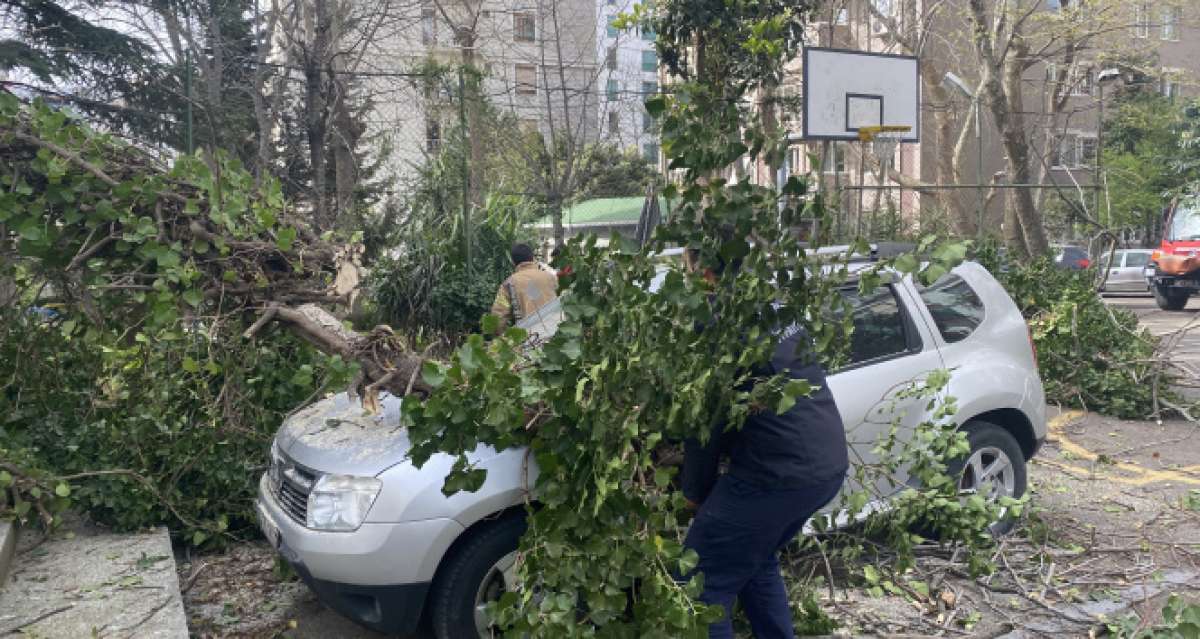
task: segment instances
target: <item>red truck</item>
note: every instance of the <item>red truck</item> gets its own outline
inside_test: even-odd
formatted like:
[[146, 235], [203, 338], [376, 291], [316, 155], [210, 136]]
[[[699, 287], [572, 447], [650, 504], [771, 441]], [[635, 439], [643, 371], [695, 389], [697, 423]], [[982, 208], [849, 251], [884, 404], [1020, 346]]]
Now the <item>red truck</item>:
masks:
[[1147, 280], [1159, 309], [1177, 311], [1185, 307], [1190, 296], [1200, 290], [1200, 195], [1188, 195], [1175, 198], [1166, 211], [1163, 236], [1160, 248], [1152, 253], [1150, 265], [1147, 270]]

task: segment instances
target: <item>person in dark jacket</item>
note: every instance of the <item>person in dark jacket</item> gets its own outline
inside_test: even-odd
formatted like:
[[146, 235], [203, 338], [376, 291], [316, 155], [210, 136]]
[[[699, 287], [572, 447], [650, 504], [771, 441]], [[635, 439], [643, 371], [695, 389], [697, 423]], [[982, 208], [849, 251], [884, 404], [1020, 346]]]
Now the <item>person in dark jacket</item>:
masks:
[[[684, 542], [700, 556], [697, 568], [704, 576], [702, 602], [725, 607], [725, 617], [708, 629], [710, 638], [733, 638], [731, 616], [734, 599], [740, 600], [755, 636], [761, 639], [794, 637], [790, 607], [778, 560], [779, 550], [799, 534], [806, 521], [839, 493], [849, 465], [843, 422], [825, 379], [825, 371], [813, 354], [808, 334], [796, 325], [780, 333], [770, 361], [758, 373], [765, 377], [782, 373], [793, 379], [808, 381], [815, 389], [809, 397], [800, 399], [783, 415], [765, 410], [750, 414], [740, 431], [714, 432], [705, 445], [694, 439], [686, 441], [681, 481], [685, 497], [698, 511]], [[717, 476], [722, 455], [729, 455], [728, 473]]]

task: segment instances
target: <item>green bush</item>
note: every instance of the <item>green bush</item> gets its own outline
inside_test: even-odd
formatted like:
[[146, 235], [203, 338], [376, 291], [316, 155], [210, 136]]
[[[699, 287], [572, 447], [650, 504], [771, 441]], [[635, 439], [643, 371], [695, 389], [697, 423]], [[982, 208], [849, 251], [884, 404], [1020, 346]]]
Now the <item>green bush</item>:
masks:
[[78, 328], [72, 320], [50, 322], [9, 312], [0, 331], [0, 438], [22, 464], [54, 477], [72, 476], [70, 495], [73, 504], [96, 521], [123, 531], [164, 524], [197, 545], [253, 528], [253, 495], [266, 462], [267, 447], [282, 418], [326, 383], [343, 383], [350, 373], [347, 366], [282, 333], [269, 334], [256, 341], [210, 335], [205, 327], [116, 336]]
[[519, 241], [533, 242], [522, 223], [530, 214], [523, 201], [513, 198], [491, 198], [481, 217], [471, 228], [471, 267], [468, 271], [462, 228], [458, 223], [427, 224], [412, 232], [392, 254], [379, 260], [371, 272], [369, 288], [381, 322], [411, 330], [422, 329], [459, 334], [478, 329], [479, 318], [490, 310], [500, 283], [512, 273], [513, 267], [509, 255], [512, 244]]
[[[1121, 418], [1144, 418], [1156, 412], [1154, 397], [1156, 382], [1160, 399], [1173, 402], [1175, 397], [1170, 388], [1170, 377], [1162, 374], [1153, 362], [1158, 339], [1139, 327], [1136, 316], [1129, 311], [1107, 306], [1095, 291], [1093, 270], [1059, 269], [1046, 257], [1024, 265], [1011, 265], [999, 278], [1028, 321], [1038, 355], [1039, 367], [1048, 401], [1086, 409]], [[999, 263], [994, 250], [981, 251], [980, 260], [997, 272]]]

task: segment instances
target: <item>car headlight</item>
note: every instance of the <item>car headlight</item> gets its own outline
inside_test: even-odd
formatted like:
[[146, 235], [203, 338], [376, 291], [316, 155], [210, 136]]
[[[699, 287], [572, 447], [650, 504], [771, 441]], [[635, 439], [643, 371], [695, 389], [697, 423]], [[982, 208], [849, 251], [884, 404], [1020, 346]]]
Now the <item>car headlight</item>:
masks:
[[343, 475], [324, 475], [317, 480], [308, 497], [306, 521], [307, 527], [315, 530], [338, 531], [355, 531], [361, 526], [381, 488], [382, 483], [378, 478], [358, 477]]

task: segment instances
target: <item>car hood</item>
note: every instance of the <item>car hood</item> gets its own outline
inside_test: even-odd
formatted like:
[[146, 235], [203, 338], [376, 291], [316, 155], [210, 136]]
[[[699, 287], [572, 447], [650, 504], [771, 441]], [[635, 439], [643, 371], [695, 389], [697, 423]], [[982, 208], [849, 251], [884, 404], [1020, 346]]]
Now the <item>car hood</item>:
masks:
[[407, 430], [400, 423], [402, 399], [383, 393], [380, 397], [381, 412], [372, 416], [365, 410], [357, 397], [352, 397], [347, 393], [341, 393], [318, 401], [294, 414], [285, 420], [276, 437], [277, 448], [291, 460], [310, 469], [326, 473], [366, 476], [374, 476], [406, 458], [411, 446]]

